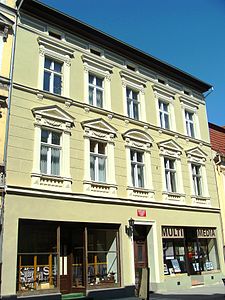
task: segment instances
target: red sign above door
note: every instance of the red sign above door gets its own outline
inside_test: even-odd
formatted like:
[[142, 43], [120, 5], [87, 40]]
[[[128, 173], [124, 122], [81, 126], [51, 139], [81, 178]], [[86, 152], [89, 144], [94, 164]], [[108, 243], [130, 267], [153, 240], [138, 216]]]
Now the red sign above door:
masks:
[[141, 209], [137, 209], [137, 216], [144, 217], [146, 217], [146, 210]]

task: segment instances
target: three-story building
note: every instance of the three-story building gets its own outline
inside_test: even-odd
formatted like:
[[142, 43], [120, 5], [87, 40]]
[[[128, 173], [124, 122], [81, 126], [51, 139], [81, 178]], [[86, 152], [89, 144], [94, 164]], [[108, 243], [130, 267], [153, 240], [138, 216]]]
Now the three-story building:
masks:
[[129, 295], [138, 279], [139, 268], [150, 267], [151, 289], [155, 291], [186, 288], [196, 284], [208, 284], [220, 281], [224, 270], [221, 235], [220, 212], [212, 163], [204, 94], [211, 86], [190, 75], [85, 24], [33, 0], [26, 0], [21, 7], [21, 18], [18, 25], [14, 79], [9, 136], [7, 164], [7, 193], [5, 197], [2, 282], [2, 296], [17, 295], [39, 295], [61, 291], [62, 293], [81, 292], [95, 295], [99, 291]]

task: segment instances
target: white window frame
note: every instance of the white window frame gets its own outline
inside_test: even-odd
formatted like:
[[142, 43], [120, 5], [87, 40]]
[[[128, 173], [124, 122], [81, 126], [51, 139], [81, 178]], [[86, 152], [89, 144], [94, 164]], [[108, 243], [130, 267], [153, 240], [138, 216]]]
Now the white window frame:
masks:
[[[142, 201], [155, 201], [155, 192], [153, 188], [152, 174], [151, 157], [151, 151], [150, 151], [152, 144], [153, 140], [150, 135], [145, 132], [141, 130], [132, 129], [127, 131], [122, 135], [125, 141], [126, 160], [127, 174], [127, 197], [133, 199], [138, 199]], [[131, 151], [141, 152], [143, 160], [142, 167], [143, 165], [144, 187], [134, 186], [132, 178], [131, 158]]]
[[[139, 188], [144, 188], [145, 184], [145, 175], [144, 177], [145, 171], [144, 154], [144, 153], [145, 152], [130, 148], [131, 166], [131, 174], [132, 178], [133, 186]], [[139, 185], [138, 174], [138, 169], [141, 169], [142, 176], [142, 180], [143, 184], [141, 185]], [[141, 161], [138, 161], [138, 152], [141, 156]], [[134, 167], [134, 171], [132, 173], [132, 171]], [[133, 152], [133, 156], [132, 154]]]
[[[195, 102], [189, 95], [189, 98], [188, 99], [183, 96], [181, 98], [180, 96], [181, 106], [181, 107], [183, 111], [183, 120], [184, 134], [186, 135], [190, 138], [197, 139], [201, 139], [200, 131], [200, 127], [198, 113], [198, 103]], [[190, 129], [188, 129], [186, 122], [187, 122], [186, 117], [186, 112], [187, 112], [193, 115], [193, 120], [194, 134], [194, 138], [190, 133]]]
[[[94, 152], [91, 151], [91, 146], [90, 149], [90, 157], [93, 157], [94, 159], [94, 179], [92, 179], [93, 181], [105, 183], [107, 178], [106, 179], [107, 169], [107, 144], [108, 143], [97, 140], [90, 139], [90, 146], [92, 142], [95, 143], [94, 150]], [[105, 168], [104, 171], [104, 175], [105, 179], [104, 180], [100, 180], [99, 169], [100, 165], [99, 161], [100, 159], [104, 159]], [[99, 153], [99, 148], [100, 144], [103, 144], [104, 146], [104, 155], [103, 153]], [[89, 168], [91, 169], [91, 167]], [[91, 170], [90, 171], [91, 174]]]
[[[74, 56], [74, 50], [68, 46], [62, 45], [60, 40], [55, 39], [55, 42], [51, 37], [46, 36], [46, 37], [38, 37], [39, 49], [39, 64], [38, 87], [40, 91], [52, 93], [57, 96], [70, 97], [70, 68], [72, 59]], [[55, 61], [62, 64], [62, 81], [61, 94], [53, 93], [53, 88], [49, 91], [44, 91], [44, 79], [45, 59], [47, 57]]]
[[[194, 117], [194, 113], [186, 109], [185, 108], [184, 114], [185, 112], [185, 119], [186, 131], [187, 135], [193, 138], [195, 138], [195, 128]], [[191, 115], [191, 119], [190, 117]], [[193, 129], [193, 133], [192, 131]]]
[[[171, 91], [168, 87], [161, 84], [156, 83], [153, 85], [153, 89], [155, 97], [155, 103], [157, 119], [157, 125], [160, 129], [161, 130], [165, 130], [176, 131], [176, 120], [174, 108], [175, 94], [175, 92]], [[161, 126], [160, 113], [169, 115], [169, 129], [163, 128], [166, 126]], [[167, 105], [168, 105], [168, 113], [162, 110], [160, 110], [159, 103], [161, 102]], [[164, 125], [166, 124], [161, 124]]]
[[192, 180], [195, 194], [197, 196], [202, 196], [203, 194], [202, 178], [201, 169], [201, 165], [193, 163], [191, 163], [192, 176]]
[[[95, 74], [96, 73], [89, 72], [88, 77], [89, 77], [88, 80], [89, 97], [89, 104], [100, 108], [103, 108], [104, 102], [104, 85], [105, 83], [104, 78]], [[98, 105], [97, 100], [97, 91], [101, 91], [102, 93], [102, 106]], [[93, 104], [90, 103], [90, 87], [93, 88]], [[101, 80], [102, 80], [102, 87], [98, 86], [97, 83], [97, 78]], [[94, 78], [94, 82], [92, 83], [90, 83], [90, 76], [93, 76]]]
[[[181, 159], [182, 151], [183, 149], [173, 140], [172, 139], [158, 143], [158, 145], [160, 152], [161, 167], [162, 173], [161, 171], [162, 179], [162, 193], [163, 201], [172, 203], [185, 204], [185, 196], [183, 182], [183, 177], [181, 163]], [[169, 159], [174, 161], [174, 168], [173, 170], [168, 168], [168, 171], [174, 171], [176, 172], [175, 177], [176, 191], [172, 191], [172, 189], [167, 187], [166, 176], [165, 159]]]
[[[45, 60], [47, 59], [51, 60], [50, 68], [49, 69], [45, 67], [45, 63], [44, 62], [43, 81], [43, 90], [57, 95], [62, 95], [63, 93], [63, 88], [62, 90], [63, 84], [63, 63], [51, 58], [52, 57], [45, 56]], [[54, 91], [54, 87], [55, 75], [60, 76], [61, 79], [60, 84], [60, 93], [58, 93]], [[44, 90], [45, 73], [50, 73], [50, 79], [49, 86], [49, 90], [45, 89]], [[58, 72], [54, 70], [55, 63], [57, 63], [61, 65], [61, 72]]]
[[[41, 141], [40, 148], [45, 147], [49, 150], [47, 150], [46, 172], [43, 172], [40, 165], [40, 172], [45, 175], [49, 175], [58, 176], [60, 175], [61, 165], [62, 148], [61, 143], [61, 132], [55, 131], [48, 128], [41, 127]], [[58, 174], [53, 174], [51, 165], [52, 155], [52, 149], [57, 149], [59, 152], [59, 164], [58, 168], [59, 170]], [[52, 136], [54, 132], [60, 135], [60, 141], [59, 145], [55, 144], [52, 143]], [[43, 131], [47, 131], [49, 133], [48, 137], [47, 142], [42, 141], [42, 133]], [[41, 157], [40, 159], [40, 164], [41, 162]]]
[[[114, 139], [117, 136], [116, 129], [109, 124], [103, 119], [95, 119], [91, 120], [82, 122], [82, 126], [84, 130], [84, 178], [83, 182], [84, 192], [104, 196], [108, 196], [110, 193], [110, 196], [115, 197], [117, 193], [117, 188], [115, 176], [115, 169], [114, 146], [115, 146]], [[105, 147], [106, 169], [106, 178], [105, 182], [101, 182], [97, 180], [91, 180], [90, 155], [91, 151], [90, 144], [93, 139], [97, 142], [106, 144]]]
[[[169, 103], [164, 101], [160, 99], [158, 101], [159, 111], [160, 127], [164, 129], [169, 130], [171, 129], [171, 123], [170, 110]], [[169, 117], [168, 118], [168, 129], [166, 126], [165, 116]], [[163, 110], [165, 104], [167, 108], [167, 110]]]
[[[74, 125], [74, 119], [70, 115], [60, 108], [55, 105], [53, 106], [49, 106], [38, 108], [33, 109], [33, 114], [35, 118], [34, 127], [34, 148], [33, 163], [33, 167], [31, 175], [31, 180], [32, 187], [36, 188], [40, 188], [42, 186], [48, 189], [56, 190], [58, 191], [71, 189], [72, 180], [70, 172], [70, 140], [71, 130]], [[60, 158], [59, 175], [54, 175], [49, 172], [45, 174], [41, 172], [41, 143], [42, 145], [41, 137], [42, 129], [57, 132], [61, 134], [60, 139], [60, 150], [61, 148]]]
[[[85, 103], [89, 105], [93, 108], [94, 107], [101, 109], [111, 110], [111, 78], [113, 67], [113, 65], [109, 64], [104, 57], [100, 57], [90, 53], [91, 54], [83, 54], [82, 56], [84, 71], [84, 99]], [[95, 76], [103, 79], [103, 100], [102, 107], [98, 107], [97, 105], [91, 105], [89, 102], [89, 74], [91, 74]]]
[[[174, 193], [178, 192], [177, 191], [177, 177], [176, 164], [176, 160], [168, 157], [164, 157], [164, 163], [165, 169], [164, 167], [165, 175], [165, 179], [167, 192]], [[175, 186], [173, 188], [172, 180], [173, 180], [172, 176], [174, 176], [174, 184]], [[172, 162], [173, 164], [173, 168], [170, 167], [170, 163]]]
[[[146, 120], [145, 98], [145, 94], [146, 80], [141, 77], [140, 75], [136, 74], [135, 75], [133, 71], [121, 71], [120, 74], [122, 82], [123, 101], [123, 105], [124, 115], [128, 117], [130, 119], [132, 119], [136, 121], [141, 121], [145, 122]], [[138, 105], [138, 119], [135, 119], [133, 113], [133, 107], [131, 112], [130, 110], [129, 112], [128, 106], [127, 89], [131, 90], [137, 93], [138, 93], [138, 101], [137, 99]]]
[[[137, 120], [139, 120], [140, 116], [140, 104], [139, 97], [140, 99], [139, 92], [139, 91], [134, 90], [134, 89], [127, 86], [126, 89], [127, 108], [127, 113], [128, 117]], [[134, 106], [137, 105], [137, 116], [135, 116], [135, 111]], [[133, 98], [133, 94], [136, 93], [137, 95], [137, 100]], [[127, 96], [128, 90], [129, 92], [129, 96]]]
[[[190, 192], [192, 201], [192, 205], [196, 206], [210, 206], [211, 204], [210, 197], [208, 189], [207, 177], [206, 170], [206, 164], [207, 156], [198, 146], [194, 148], [186, 151], [188, 165], [190, 177]], [[193, 176], [192, 165], [197, 165], [200, 167], [201, 181], [202, 194], [201, 195], [197, 195], [194, 184], [193, 180]]]

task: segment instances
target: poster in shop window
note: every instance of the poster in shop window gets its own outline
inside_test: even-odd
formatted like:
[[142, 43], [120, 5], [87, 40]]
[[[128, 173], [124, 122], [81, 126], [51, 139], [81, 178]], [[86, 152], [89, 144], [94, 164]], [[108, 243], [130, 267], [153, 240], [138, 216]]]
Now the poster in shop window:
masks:
[[181, 271], [179, 263], [177, 259], [171, 259], [171, 262], [175, 273], [180, 273]]

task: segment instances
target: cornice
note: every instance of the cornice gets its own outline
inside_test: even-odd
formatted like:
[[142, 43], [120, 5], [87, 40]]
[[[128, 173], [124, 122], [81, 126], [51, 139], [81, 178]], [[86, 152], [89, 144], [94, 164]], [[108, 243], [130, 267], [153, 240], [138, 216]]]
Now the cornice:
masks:
[[146, 202], [124, 198], [109, 198], [109, 195], [103, 196], [94, 196], [85, 194], [71, 193], [59, 192], [35, 189], [27, 187], [16, 186], [8, 185], [6, 190], [6, 194], [15, 195], [21, 195], [22, 197], [29, 196], [40, 198], [41, 197], [45, 198], [48, 197], [54, 200], [71, 201], [76, 201], [92, 203], [110, 204], [121, 205], [134, 206], [150, 208], [163, 209], [169, 209], [181, 211], [186, 211], [212, 213], [220, 214], [220, 208], [204, 207], [206, 208], [200, 207], [196, 207], [185, 205], [180, 205], [164, 203], [163, 202], [159, 203], [151, 201]]
[[200, 144], [211, 148], [211, 144], [206, 142], [202, 140], [192, 138], [174, 131], [163, 129], [160, 127], [153, 125], [149, 123], [133, 119], [121, 114], [114, 112], [101, 108], [95, 107], [83, 102], [66, 97], [49, 93], [45, 91], [37, 89], [16, 83], [13, 84], [14, 88], [24, 91], [29, 93], [36, 94], [38, 98], [42, 99], [44, 98], [56, 101], [57, 102], [65, 104], [67, 107], [74, 106], [79, 107], [84, 109], [87, 113], [92, 111], [104, 116], [108, 116], [109, 120], [115, 118], [123, 121], [127, 124], [132, 124], [140, 127], [144, 129], [151, 129], [163, 134], [169, 135], [173, 137], [181, 139], [192, 143], [198, 145]]

